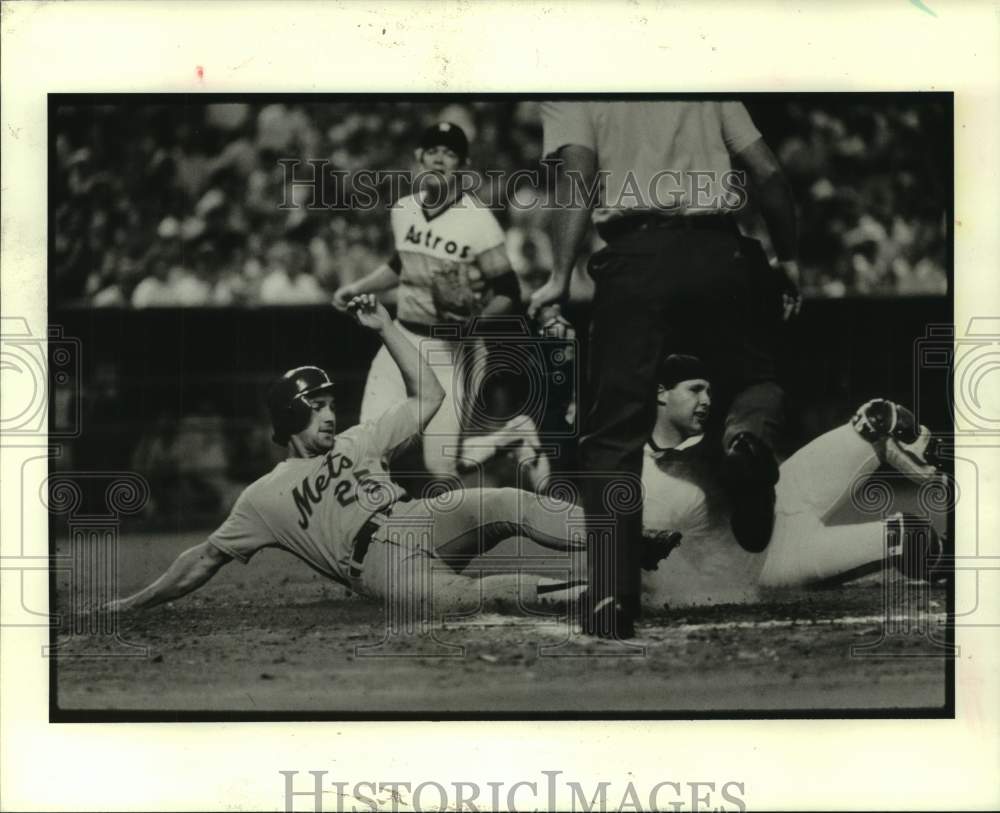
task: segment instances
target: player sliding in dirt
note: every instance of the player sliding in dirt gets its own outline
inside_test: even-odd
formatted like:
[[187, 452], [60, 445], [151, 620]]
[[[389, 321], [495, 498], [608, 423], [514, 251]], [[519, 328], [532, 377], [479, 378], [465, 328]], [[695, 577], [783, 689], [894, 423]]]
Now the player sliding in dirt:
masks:
[[[780, 465], [774, 529], [764, 553], [748, 553], [731, 534], [724, 486], [719, 481], [720, 468], [711, 448], [702, 441], [712, 405], [711, 383], [703, 363], [693, 356], [671, 355], [661, 365], [657, 398], [657, 422], [645, 449], [643, 472], [644, 500], [644, 534], [655, 539], [661, 529], [680, 530], [685, 538], [657, 572], [643, 576], [644, 603], [658, 605], [702, 604], [754, 600], [760, 587], [805, 587], [838, 584], [881, 569], [888, 560], [908, 576], [925, 579], [934, 575], [927, 561], [943, 554], [947, 484], [935, 466], [936, 456], [929, 430], [917, 424], [911, 411], [881, 398], [865, 403], [849, 422], [813, 440]], [[870, 477], [878, 471], [884, 485]]]
[[536, 598], [520, 575], [500, 575], [481, 581], [460, 575], [474, 559], [508, 537], [525, 536], [548, 548], [564, 552], [583, 549], [583, 519], [576, 505], [514, 489], [472, 489], [447, 493], [433, 499], [413, 499], [389, 479], [383, 462], [393, 449], [424, 429], [440, 407], [445, 394], [434, 372], [372, 293], [352, 298], [348, 308], [361, 325], [378, 333], [404, 379], [406, 396], [376, 419], [336, 434], [333, 382], [317, 367], [301, 367], [288, 371], [273, 385], [268, 401], [276, 443], [287, 448], [288, 458], [243, 491], [225, 522], [202, 543], [182, 553], [159, 579], [134, 595], [114, 601], [109, 607], [119, 611], [151, 607], [180, 597], [200, 587], [233, 558], [245, 563], [259, 550], [273, 546], [292, 553], [324, 575], [362, 595], [378, 597], [403, 593], [417, 601], [458, 595], [479, 597], [477, 586], [489, 583], [489, 597], [513, 600]]

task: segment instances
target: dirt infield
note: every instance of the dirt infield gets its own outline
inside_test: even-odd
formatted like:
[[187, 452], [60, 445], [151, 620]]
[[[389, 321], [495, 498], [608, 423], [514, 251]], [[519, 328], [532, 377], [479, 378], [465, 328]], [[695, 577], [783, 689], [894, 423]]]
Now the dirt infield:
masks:
[[[931, 638], [943, 639], [944, 590], [927, 588], [925, 612], [886, 621], [882, 585], [875, 581], [824, 592], [775, 594], [762, 604], [651, 611], [638, 628], [638, 648], [627, 649], [578, 636], [559, 615], [487, 611], [437, 624], [432, 635], [389, 636], [382, 606], [351, 597], [289, 555], [265, 550], [248, 565], [231, 564], [203, 590], [169, 605], [123, 619], [119, 637], [128, 644], [146, 648], [145, 654], [104, 637], [60, 634], [56, 663], [56, 705], [59, 710], [178, 712], [179, 719], [192, 712], [312, 712], [347, 716], [387, 714], [466, 715], [562, 713], [566, 715], [737, 712], [940, 709], [945, 706], [946, 661]], [[200, 536], [135, 535], [122, 540], [119, 556], [120, 591], [130, 592], [160, 574], [179, 551], [202, 540]]]

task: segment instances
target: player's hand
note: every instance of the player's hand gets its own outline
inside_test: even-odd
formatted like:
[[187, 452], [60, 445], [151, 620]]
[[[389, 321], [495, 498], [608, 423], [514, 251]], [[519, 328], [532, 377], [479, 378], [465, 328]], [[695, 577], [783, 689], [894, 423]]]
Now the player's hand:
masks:
[[104, 615], [111, 614], [122, 615], [134, 609], [134, 605], [130, 603], [127, 599], [123, 598], [110, 601], [102, 605], [91, 608], [89, 612], [90, 615]]
[[802, 298], [799, 288], [799, 270], [797, 262], [793, 260], [779, 262], [777, 268], [781, 288], [782, 306], [782, 320], [786, 322], [799, 314], [802, 304]]
[[470, 265], [467, 269], [466, 274], [466, 280], [470, 290], [475, 294], [481, 297], [485, 292], [487, 285], [487, 280], [481, 269], [474, 265]]
[[348, 308], [348, 303], [357, 295], [354, 291], [352, 285], [345, 285], [337, 289], [333, 296], [332, 303], [335, 308], [342, 312], [347, 312]]
[[528, 307], [528, 316], [533, 319], [538, 318], [541, 310], [547, 306], [560, 304], [566, 297], [569, 286], [569, 274], [563, 279], [557, 278], [554, 273], [550, 280], [531, 295]]
[[557, 304], [551, 304], [540, 309], [538, 314], [539, 332], [542, 337], [568, 341], [575, 340], [575, 330], [570, 322], [561, 315], [561, 307]]
[[380, 333], [391, 324], [391, 318], [386, 308], [382, 305], [374, 294], [362, 294], [352, 298], [347, 305], [347, 309], [362, 326]]

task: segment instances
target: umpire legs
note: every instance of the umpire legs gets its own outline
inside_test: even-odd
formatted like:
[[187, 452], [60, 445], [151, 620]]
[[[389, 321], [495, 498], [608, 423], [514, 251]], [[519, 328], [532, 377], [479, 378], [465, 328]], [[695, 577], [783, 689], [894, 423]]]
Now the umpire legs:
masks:
[[604, 637], [628, 638], [633, 634], [632, 622], [640, 613], [640, 553], [643, 497], [641, 483], [642, 450], [655, 422], [655, 379], [663, 344], [664, 322], [661, 298], [648, 285], [656, 286], [655, 269], [637, 268], [594, 269], [595, 291], [589, 350], [587, 402], [579, 454], [582, 470], [581, 494], [587, 520], [589, 607], [584, 607], [584, 631]]
[[[590, 608], [584, 619], [585, 630], [601, 636], [629, 637], [640, 610], [640, 553], [642, 526], [641, 453], [655, 422], [656, 372], [664, 353], [692, 353], [705, 359], [722, 394], [721, 413], [728, 415], [724, 433], [731, 438], [741, 433], [771, 443], [780, 419], [782, 393], [774, 382], [773, 334], [770, 312], [773, 295], [769, 265], [747, 253], [750, 243], [732, 232], [679, 231], [636, 233], [595, 254], [590, 263], [595, 286], [589, 353], [587, 397], [580, 448], [583, 502], [588, 521]], [[751, 508], [772, 484], [762, 482], [759, 488], [745, 491]], [[617, 604], [620, 610], [610, 613], [592, 611]], [[773, 495], [758, 513], [773, 510]]]

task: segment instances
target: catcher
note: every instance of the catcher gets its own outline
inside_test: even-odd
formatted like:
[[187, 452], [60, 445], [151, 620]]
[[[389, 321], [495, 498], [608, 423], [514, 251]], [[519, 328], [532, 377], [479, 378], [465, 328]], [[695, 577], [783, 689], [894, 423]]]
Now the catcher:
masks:
[[[435, 499], [411, 499], [386, 473], [385, 458], [393, 449], [427, 427], [446, 397], [431, 367], [371, 293], [351, 299], [347, 307], [364, 326], [378, 333], [404, 384], [405, 396], [376, 419], [337, 434], [332, 382], [320, 368], [306, 366], [289, 370], [272, 386], [268, 402], [276, 443], [286, 448], [289, 457], [243, 491], [225, 522], [204, 542], [182, 553], [162, 576], [140, 592], [109, 604], [116, 611], [148, 608], [180, 597], [204, 585], [219, 569], [234, 559], [245, 563], [261, 549], [275, 547], [294, 554], [318, 572], [362, 595], [382, 598], [406, 593], [407, 600], [422, 602], [458, 596], [478, 597], [482, 583], [461, 574], [472, 561], [506, 538], [522, 535], [565, 556], [567, 574], [572, 567], [568, 552], [583, 550], [584, 521], [575, 505], [514, 489], [472, 489], [448, 492]], [[492, 598], [534, 600], [520, 574], [493, 574], [488, 580]], [[551, 574], [552, 564], [539, 568]]]
[[814, 439], [781, 464], [777, 488], [775, 526], [764, 552], [750, 553], [738, 544], [728, 522], [729, 507], [716, 453], [702, 441], [712, 402], [709, 374], [696, 356], [670, 355], [660, 366], [655, 428], [645, 447], [643, 474], [644, 499], [643, 522], [647, 543], [677, 529], [685, 539], [670, 555], [665, 566], [643, 576], [644, 602], [656, 606], [753, 601], [761, 588], [833, 586], [881, 570], [888, 561], [910, 578], [930, 580], [942, 575], [946, 538], [947, 481], [939, 470], [938, 446], [926, 428], [919, 426], [910, 410], [881, 398], [863, 404], [850, 421]]

